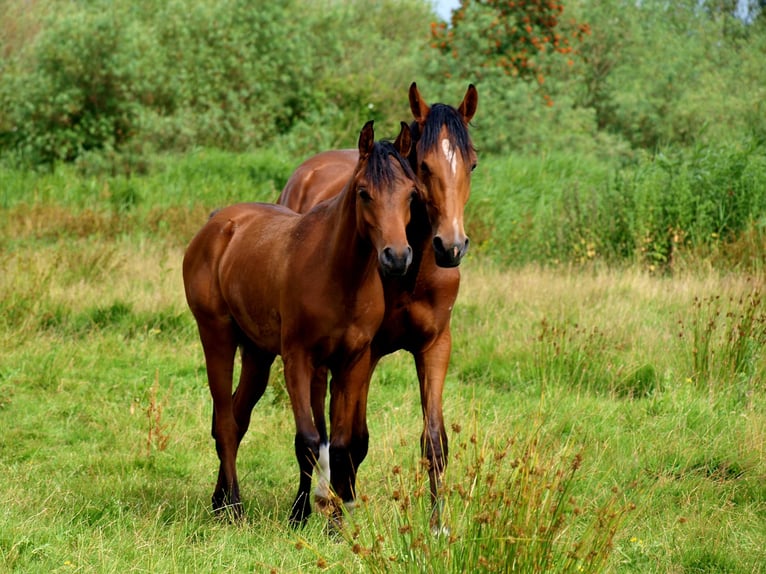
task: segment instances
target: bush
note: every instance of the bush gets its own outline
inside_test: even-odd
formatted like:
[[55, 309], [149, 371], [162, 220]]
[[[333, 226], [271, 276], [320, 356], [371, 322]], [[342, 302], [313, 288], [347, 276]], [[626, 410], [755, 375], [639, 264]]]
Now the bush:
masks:
[[92, 10], [67, 10], [47, 20], [28, 57], [35, 62], [32, 67], [20, 61], [3, 75], [2, 98], [12, 128], [5, 138], [34, 163], [51, 163], [57, 160], [72, 160], [85, 151], [117, 149], [136, 133], [142, 89], [147, 70], [140, 70], [141, 36], [130, 23], [122, 24], [118, 13], [96, 9]]
[[[763, 244], [754, 235], [763, 238], [766, 224], [766, 148], [751, 138], [739, 144], [699, 145], [691, 149], [668, 147], [655, 155], [646, 154], [625, 166], [615, 161], [605, 164], [592, 156], [581, 154], [552, 153], [544, 156], [509, 157], [502, 160], [483, 162], [477, 171], [475, 191], [467, 208], [467, 226], [475, 248], [506, 264], [523, 264], [533, 262], [579, 264], [636, 262], [653, 271], [669, 271], [684, 257], [706, 256], [747, 239], [754, 246]], [[744, 259], [736, 263], [755, 271], [760, 262], [758, 251], [740, 245]]]
[[[332, 146], [353, 144], [364, 121], [385, 118], [393, 128], [408, 115], [406, 89], [416, 76], [426, 38], [429, 7], [415, 0], [387, 0], [371, 8], [364, 2], [336, 3], [323, 10], [304, 0], [259, 5], [256, 9], [246, 0], [202, 0], [192, 3], [176, 1], [143, 4], [128, 0], [70, 2], [65, 12], [37, 7], [44, 16], [39, 31], [22, 47], [7, 43], [8, 61], [0, 71], [0, 145], [5, 151], [14, 150], [31, 164], [48, 164], [85, 157], [87, 165], [99, 165], [93, 151], [119, 162], [115, 154], [149, 155], [158, 150], [186, 151], [198, 145], [240, 151], [273, 145], [278, 138], [285, 138], [285, 148], [302, 155]], [[129, 168], [137, 163], [121, 162]]]

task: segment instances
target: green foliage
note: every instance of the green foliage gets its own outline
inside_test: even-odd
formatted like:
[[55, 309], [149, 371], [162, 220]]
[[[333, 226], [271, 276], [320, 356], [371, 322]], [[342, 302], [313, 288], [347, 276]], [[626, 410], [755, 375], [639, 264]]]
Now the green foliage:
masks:
[[726, 143], [695, 146], [690, 149], [667, 148], [656, 155], [642, 155], [635, 162], [606, 164], [590, 156], [553, 153], [542, 156], [509, 157], [482, 162], [474, 178], [475, 192], [467, 208], [467, 227], [476, 249], [506, 263], [608, 263], [639, 262], [654, 271], [672, 271], [685, 262], [707, 256], [722, 265], [735, 265], [755, 271], [763, 267], [764, 260], [761, 248], [766, 224], [766, 149], [752, 140], [746, 140], [740, 145]]
[[6, 162], [48, 166], [61, 161], [76, 161], [87, 172], [133, 173], [147, 171], [156, 152], [192, 150], [200, 146], [242, 151], [274, 147], [299, 157], [327, 148], [353, 146], [359, 127], [372, 117], [394, 134], [399, 121], [409, 117], [405, 90], [415, 80], [429, 100], [453, 103], [469, 82], [476, 84], [481, 97], [473, 134], [483, 154], [585, 150], [604, 158], [631, 159], [637, 150], [737, 141], [750, 137], [759, 142], [766, 140], [763, 55], [766, 51], [766, 22], [762, 14], [745, 22], [713, 4], [649, 2], [463, 2], [450, 26], [435, 21], [430, 3], [420, 0], [327, 2], [321, 6], [307, 0], [254, 4], [241, 0], [205, 0], [138, 3], [133, 0], [75, 0], [62, 11], [54, 0], [4, 0], [0, 37], [0, 150]]
[[[66, 11], [45, 10], [46, 2], [35, 8], [46, 16], [40, 29], [23, 49], [8, 43], [9, 61], [0, 71], [0, 147], [35, 165], [77, 160], [92, 166], [99, 162], [95, 155], [107, 156], [118, 171], [136, 171], [136, 157], [150, 157], [155, 150], [187, 150], [199, 146], [238, 150], [262, 148], [284, 135], [284, 145], [297, 152], [353, 143], [361, 125], [370, 118], [384, 118], [395, 126], [406, 104], [406, 87], [416, 74], [415, 66], [421, 44], [410, 39], [426, 34], [428, 8], [421, 2], [389, 0], [369, 9], [366, 2], [334, 3], [319, 11], [313, 3], [300, 0], [255, 5], [242, 0], [202, 0], [192, 3], [177, 1], [142, 4], [131, 1], [80, 1], [70, 3]], [[388, 13], [398, 14], [393, 27]]]
[[724, 300], [717, 296], [704, 299], [696, 298], [688, 326], [681, 322], [681, 335], [690, 338], [690, 363], [693, 382], [703, 388], [708, 388], [714, 391], [733, 386], [739, 389], [740, 396], [745, 399], [755, 388], [763, 388], [766, 384], [766, 370], [761, 351], [766, 343], [766, 308], [760, 290], [756, 285], [752, 292], [737, 298], [731, 297]]
[[702, 141], [717, 142], [736, 134], [740, 137], [753, 133], [762, 134], [764, 129], [764, 88], [756, 68], [763, 70], [764, 28], [758, 24], [745, 24], [731, 13], [703, 10], [698, 2], [654, 2], [629, 3], [611, 2], [583, 3], [581, 17], [591, 23], [592, 34], [584, 38], [580, 48], [583, 64], [580, 68], [584, 81], [570, 84], [578, 94], [579, 103], [595, 110], [599, 129], [618, 134], [636, 148], [652, 149], [670, 143], [688, 145]]
[[675, 257], [686, 249], [696, 249], [704, 253], [722, 243], [735, 242], [750, 229], [755, 229], [762, 234], [764, 227], [763, 215], [766, 211], [766, 189], [763, 177], [766, 172], [766, 155], [763, 147], [747, 142], [742, 146], [726, 145], [701, 145], [686, 151], [672, 149], [641, 162], [636, 170], [627, 170], [619, 175], [621, 193], [633, 198], [635, 244], [647, 264], [667, 267], [673, 265]]
[[546, 62], [546, 54], [572, 54], [576, 52], [575, 47], [589, 31], [588, 24], [579, 24], [565, 17], [563, 3], [554, 1], [542, 2], [511, 2], [496, 0], [462, 0], [459, 7], [453, 11], [449, 28], [446, 23], [432, 25], [433, 46], [451, 59], [448, 74], [453, 76], [456, 65], [460, 71], [469, 70], [480, 80], [484, 78], [484, 69], [497, 68], [507, 75], [528, 80], [535, 80], [542, 85], [550, 64]]
[[[454, 423], [453, 462], [445, 475], [443, 509], [449, 528], [434, 535], [429, 526], [430, 496], [424, 488], [412, 489], [411, 484], [423, 484], [423, 469], [404, 469], [394, 465], [384, 493], [394, 507], [392, 531], [386, 534], [362, 532], [359, 526], [347, 528], [343, 535], [368, 572], [390, 572], [392, 568], [405, 572], [441, 572], [446, 573], [515, 571], [520, 572], [602, 572], [609, 558], [615, 537], [633, 506], [618, 489], [599, 494], [596, 500], [577, 500], [576, 491], [581, 478], [582, 453], [573, 453], [571, 447], [543, 444], [539, 436], [485, 436], [480, 431], [467, 438], [462, 435], [462, 425]], [[383, 518], [372, 515], [365, 518], [373, 522], [384, 522]], [[357, 512], [371, 512], [368, 506]], [[590, 507], [587, 516], [583, 514], [584, 507]]]
[[7, 121], [12, 125], [10, 133], [4, 134], [6, 140], [34, 163], [51, 163], [57, 160], [72, 160], [85, 151], [117, 149], [126, 143], [136, 132], [144, 83], [149, 71], [140, 67], [140, 55], [145, 48], [141, 42], [140, 30], [129, 21], [125, 23], [119, 11], [110, 9], [111, 3], [105, 3], [90, 10], [80, 9], [62, 11], [46, 21], [45, 32], [38, 36], [35, 44], [28, 48], [29, 56], [34, 62], [34, 69], [27, 69], [22, 62], [4, 74], [0, 97], [6, 107]]

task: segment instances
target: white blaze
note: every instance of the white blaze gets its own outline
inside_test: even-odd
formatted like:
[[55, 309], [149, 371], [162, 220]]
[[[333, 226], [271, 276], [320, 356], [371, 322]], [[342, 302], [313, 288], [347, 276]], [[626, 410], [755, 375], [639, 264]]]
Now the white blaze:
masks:
[[452, 174], [455, 175], [457, 167], [456, 153], [449, 140], [446, 137], [441, 143], [443, 152], [451, 168]]

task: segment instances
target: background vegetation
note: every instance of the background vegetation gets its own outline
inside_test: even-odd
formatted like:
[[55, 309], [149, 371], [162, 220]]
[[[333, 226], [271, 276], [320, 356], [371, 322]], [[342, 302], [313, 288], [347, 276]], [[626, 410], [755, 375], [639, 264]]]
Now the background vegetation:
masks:
[[[74, 0], [62, 12], [55, 2], [3, 0], [0, 30], [0, 151], [5, 169], [56, 168], [67, 162], [87, 176], [129, 176], [164, 169], [166, 155], [205, 148], [256, 154], [251, 164], [257, 180], [271, 179], [277, 189], [300, 160], [320, 149], [353, 145], [360, 126], [371, 117], [392, 134], [400, 119], [409, 117], [405, 90], [414, 79], [428, 100], [457, 104], [470, 81], [480, 89], [480, 109], [472, 131], [482, 159], [506, 158], [487, 166], [491, 176], [512, 182], [495, 197], [486, 195], [471, 204], [472, 227], [486, 251], [503, 263], [600, 261], [638, 263], [666, 272], [689, 252], [753, 270], [761, 267], [764, 238], [766, 115], [766, 18], [757, 4], [714, 2], [530, 2], [464, 1], [449, 25], [436, 21], [427, 1], [407, 0], [253, 3], [240, 0], [200, 0], [193, 3]], [[533, 190], [526, 179], [530, 170], [549, 171], [543, 188]], [[1, 201], [30, 202], [29, 189], [5, 190]]]
[[[342, 571], [763, 572], [766, 561], [766, 304], [763, 299], [766, 252], [766, 17], [758, 7], [728, 2], [464, 2], [447, 27], [423, 0], [253, 2], [222, 0], [144, 2], [91, 0], [0, 0], [0, 421], [0, 571], [111, 572]], [[295, 486], [291, 418], [278, 366], [239, 457], [247, 520], [237, 528], [209, 514], [217, 458], [209, 436], [210, 402], [195, 326], [183, 299], [180, 270], [183, 249], [212, 209], [241, 200], [273, 201], [298, 162], [317, 150], [354, 144], [363, 121], [374, 117], [379, 134], [395, 134], [399, 120], [410, 117], [405, 91], [416, 80], [427, 100], [457, 104], [470, 81], [477, 85], [481, 101], [471, 132], [480, 154], [465, 224], [473, 240], [453, 321], [455, 347], [444, 401], [452, 448], [446, 495], [450, 534], [434, 538], [428, 531], [427, 482], [418, 458], [419, 406], [412, 360], [402, 353], [387, 358], [376, 371], [370, 397], [371, 450], [360, 474], [361, 505], [347, 532], [330, 542], [321, 516], [296, 533], [285, 522]]]

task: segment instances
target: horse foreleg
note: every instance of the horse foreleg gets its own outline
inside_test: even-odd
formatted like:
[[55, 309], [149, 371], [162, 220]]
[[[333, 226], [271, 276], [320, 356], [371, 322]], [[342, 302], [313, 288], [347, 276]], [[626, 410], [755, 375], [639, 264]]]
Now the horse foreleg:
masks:
[[[353, 509], [356, 492], [356, 474], [359, 466], [366, 456], [368, 449], [369, 436], [366, 421], [366, 407], [370, 376], [373, 366], [368, 350], [356, 362], [334, 375], [330, 386], [331, 400], [330, 412], [331, 420], [330, 454], [331, 482], [335, 493], [340, 499], [346, 509]], [[338, 508], [333, 519], [337, 521], [342, 517]]]
[[317, 469], [318, 477], [318, 483], [314, 493], [319, 504], [327, 504], [331, 499], [330, 483], [329, 444], [325, 413], [325, 400], [327, 389], [327, 370], [324, 366], [314, 370], [311, 385], [311, 407], [315, 426], [319, 434], [320, 439], [318, 465]]
[[442, 396], [451, 350], [451, 334], [448, 326], [425, 350], [415, 354], [416, 367], [420, 385], [421, 401], [424, 420], [424, 429], [421, 436], [421, 451], [429, 466], [428, 470], [431, 496], [433, 507], [431, 519], [431, 528], [438, 531], [442, 528], [441, 506], [441, 489], [442, 477], [448, 461], [448, 441], [443, 418]]
[[303, 353], [293, 353], [288, 355], [283, 355], [285, 380], [293, 411], [296, 426], [295, 445], [295, 452], [300, 471], [299, 486], [291, 511], [289, 521], [294, 526], [303, 525], [311, 513], [311, 498], [310, 493], [313, 468], [319, 459], [320, 436], [312, 418], [311, 379], [314, 370], [309, 357]]

